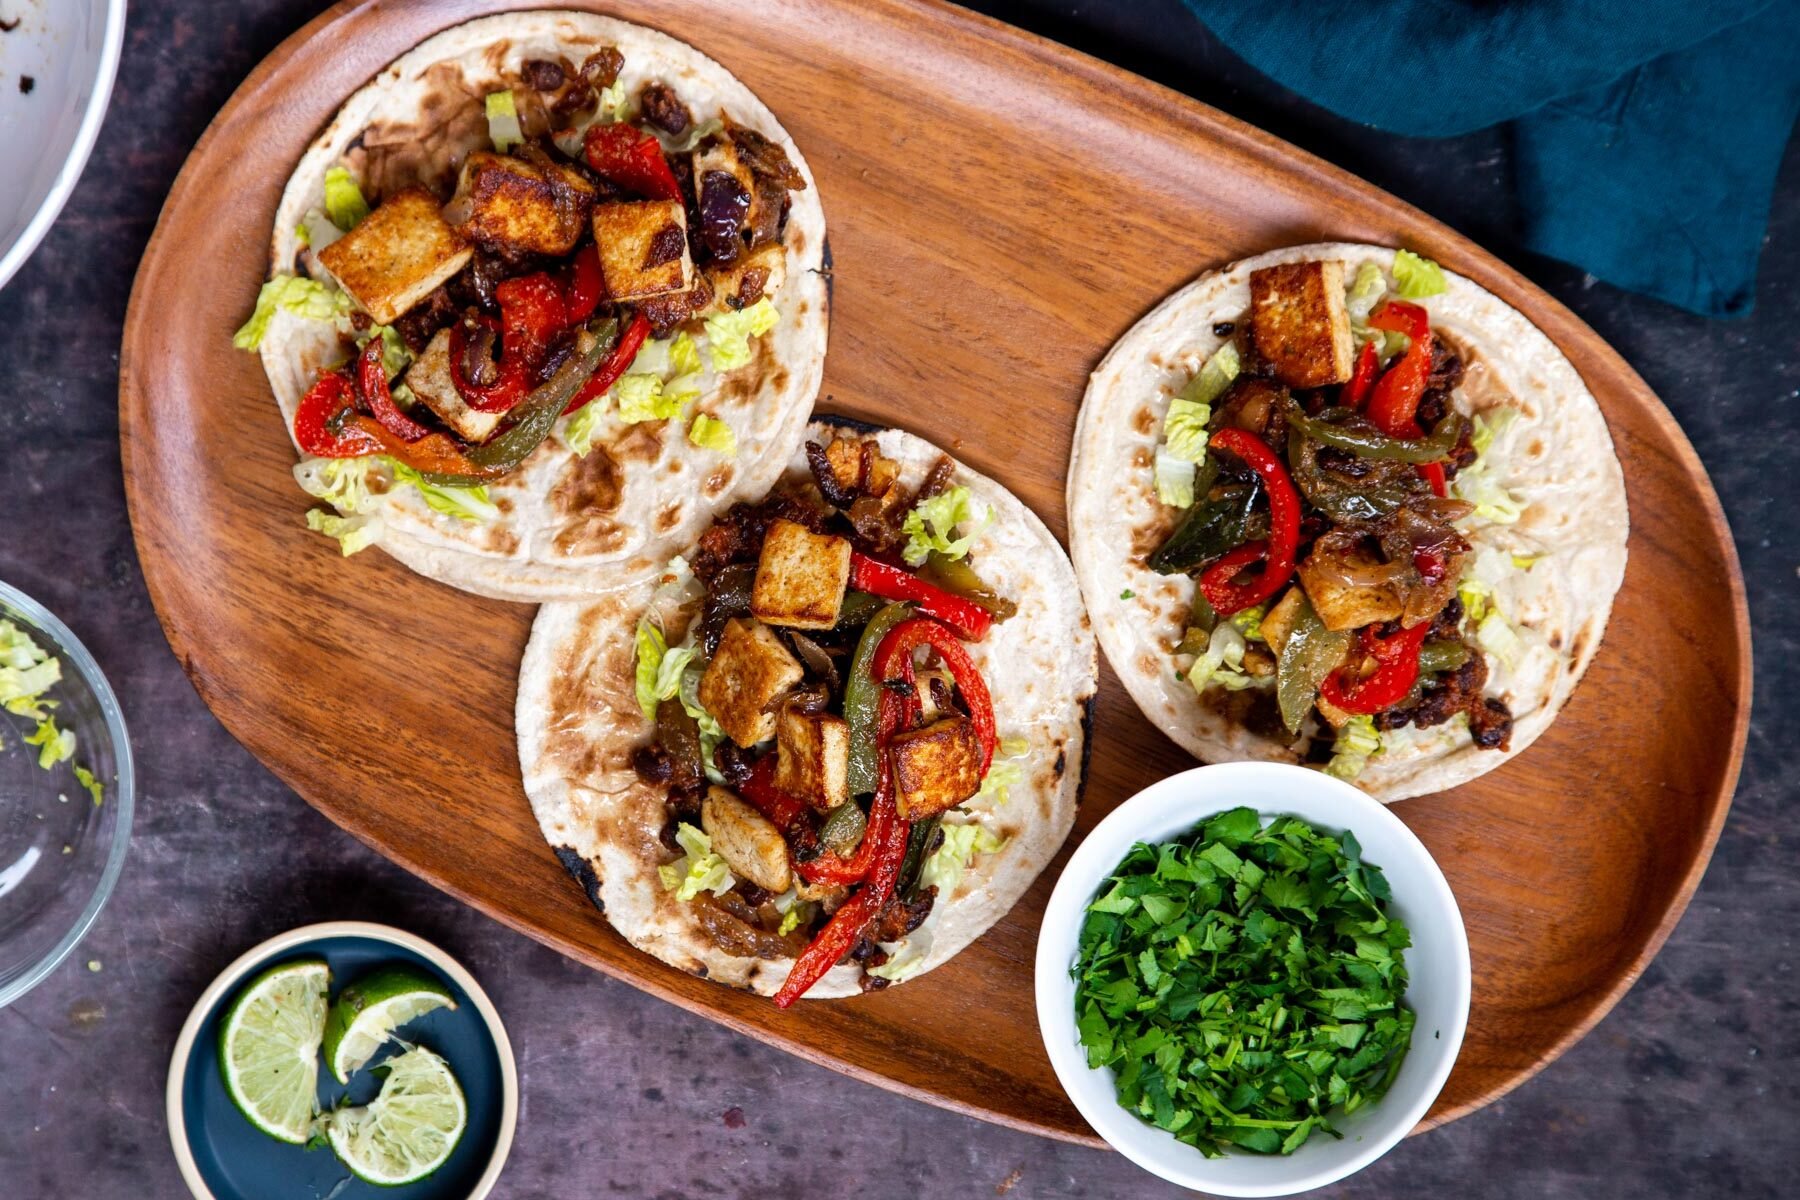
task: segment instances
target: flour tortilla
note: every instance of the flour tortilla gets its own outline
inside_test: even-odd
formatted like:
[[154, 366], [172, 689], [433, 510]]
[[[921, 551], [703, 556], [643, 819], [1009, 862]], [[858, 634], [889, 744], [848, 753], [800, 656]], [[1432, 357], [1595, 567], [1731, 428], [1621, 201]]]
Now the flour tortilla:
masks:
[[[502, 513], [497, 520], [471, 524], [431, 510], [414, 489], [402, 487], [383, 496], [383, 549], [417, 572], [467, 591], [520, 602], [572, 598], [623, 588], [648, 578], [731, 502], [767, 491], [798, 443], [821, 380], [827, 341], [824, 215], [805, 159], [769, 110], [724, 68], [689, 45], [651, 29], [587, 12], [529, 11], [477, 19], [434, 36], [388, 67], [349, 100], [302, 159], [279, 205], [272, 242], [272, 272], [304, 271], [311, 262], [295, 231], [309, 209], [323, 209], [323, 181], [328, 168], [344, 164], [371, 191], [370, 204], [410, 183], [423, 182], [447, 199], [464, 156], [489, 145], [482, 104], [486, 93], [517, 82], [523, 61], [565, 57], [577, 65], [601, 46], [617, 46], [625, 58], [620, 84], [633, 99], [646, 81], [666, 81], [701, 122], [723, 113], [779, 143], [809, 186], [791, 194], [786, 282], [773, 299], [782, 321], [753, 343], [754, 362], [726, 375], [693, 407], [732, 426], [739, 450], [733, 459], [690, 444], [682, 421], [622, 425], [612, 416], [591, 453], [580, 459], [553, 437], [513, 474], [488, 489]], [[295, 409], [322, 369], [343, 362], [346, 352], [338, 328], [278, 312], [260, 353], [290, 433]]]
[[[1533, 743], [1563, 707], [1600, 643], [1626, 563], [1628, 516], [1621, 469], [1597, 403], [1565, 356], [1522, 315], [1476, 284], [1446, 269], [1447, 293], [1425, 299], [1434, 326], [1463, 355], [1469, 372], [1454, 401], [1464, 413], [1510, 403], [1521, 413], [1488, 450], [1505, 486], [1526, 506], [1516, 525], [1477, 524], [1470, 538], [1476, 548], [1539, 557], [1529, 570], [1513, 571], [1496, 590], [1496, 602], [1524, 639], [1525, 652], [1511, 669], [1490, 655], [1488, 694], [1505, 700], [1516, 718], [1509, 752], [1476, 749], [1462, 723], [1383, 734], [1383, 746], [1355, 783], [1385, 802], [1450, 788], [1491, 770]], [[1341, 259], [1348, 281], [1363, 262], [1374, 262], [1391, 276], [1393, 250], [1352, 243], [1292, 247], [1244, 260], [1202, 277], [1165, 300], [1121, 339], [1093, 374], [1079, 418], [1067, 487], [1073, 561], [1101, 644], [1112, 666], [1144, 714], [1184, 749], [1204, 760], [1300, 761], [1305, 742], [1248, 728], [1238, 716], [1247, 696], [1210, 691], [1203, 697], [1180, 677], [1173, 647], [1182, 635], [1196, 586], [1189, 576], [1158, 576], [1143, 561], [1171, 531], [1180, 513], [1155, 498], [1152, 458], [1168, 403], [1224, 339], [1212, 333], [1215, 323], [1243, 321], [1249, 308], [1249, 274], [1262, 266], [1295, 261]]]
[[[666, 789], [641, 782], [630, 765], [631, 753], [653, 735], [634, 695], [634, 628], [654, 595], [652, 586], [583, 603], [555, 603], [541, 607], [524, 657], [517, 697], [517, 731], [525, 788], [546, 838], [609, 921], [636, 946], [683, 971], [768, 995], [778, 989], [792, 966], [791, 958], [764, 959], [733, 952], [703, 928], [692, 905], [676, 901], [662, 886], [656, 869], [677, 857], [660, 844]], [[991, 506], [997, 518], [974, 541], [970, 557], [986, 581], [1019, 604], [1019, 613], [967, 648], [991, 688], [1000, 738], [1024, 738], [1023, 782], [1011, 786], [1007, 801], [971, 800], [951, 821], [975, 820], [1006, 840], [1001, 850], [977, 856], [950, 895], [939, 894], [925, 925], [889, 950], [895, 962], [922, 951], [925, 971], [947, 960], [1007, 912], [1058, 850], [1073, 825], [1085, 759], [1088, 711], [1096, 686], [1096, 650], [1068, 559], [1040, 520], [999, 484], [959, 464], [953, 483], [969, 487], [976, 507]], [[881, 453], [901, 463], [903, 485], [915, 489], [942, 452], [917, 436], [888, 429], [877, 434]], [[861, 968], [839, 965], [806, 994], [813, 999], [856, 995]], [[663, 600], [658, 612], [673, 640], [695, 615], [698, 606]], [[789, 463], [789, 479], [809, 478], [803, 454]], [[822, 442], [831, 437], [831, 426], [816, 422], [809, 436]]]

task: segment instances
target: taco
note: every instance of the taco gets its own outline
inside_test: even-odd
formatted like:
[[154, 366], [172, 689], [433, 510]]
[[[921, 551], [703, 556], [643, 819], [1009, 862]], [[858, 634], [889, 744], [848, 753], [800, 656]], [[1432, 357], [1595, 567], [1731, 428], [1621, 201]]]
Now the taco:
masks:
[[1387, 801], [1447, 788], [1486, 772], [1532, 743], [1562, 709], [1598, 647], [1625, 566], [1628, 518], [1621, 470], [1600, 409], [1565, 356], [1524, 317], [1478, 285], [1404, 250], [1322, 243], [1266, 253], [1203, 276], [1152, 311], [1116, 345], [1093, 375], [1079, 419], [1067, 489], [1073, 559], [1102, 647], [1138, 706], [1171, 738], [1202, 760], [1262, 759], [1316, 764]]
[[651, 589], [541, 608], [522, 663], [516, 715], [524, 785], [547, 840], [607, 918], [633, 945], [685, 971], [777, 998], [840, 997], [906, 980], [944, 962], [1008, 911], [1060, 846], [1072, 826], [1086, 753], [1088, 709], [1096, 686], [1096, 651], [1067, 558], [1043, 524], [1008, 491], [908, 433], [818, 423], [772, 494], [724, 513]]
[[537, 10], [476, 19], [427, 39], [351, 97], [301, 160], [277, 208], [269, 279], [235, 344], [258, 352], [301, 461], [294, 473], [302, 489], [331, 506], [308, 514], [308, 525], [338, 538], [346, 555], [374, 543], [422, 574], [469, 591], [522, 602], [589, 595], [646, 579], [733, 501], [766, 491], [798, 444], [821, 377], [827, 337], [824, 217], [806, 161], [768, 109], [723, 67], [682, 42], [644, 27], [588, 13]]

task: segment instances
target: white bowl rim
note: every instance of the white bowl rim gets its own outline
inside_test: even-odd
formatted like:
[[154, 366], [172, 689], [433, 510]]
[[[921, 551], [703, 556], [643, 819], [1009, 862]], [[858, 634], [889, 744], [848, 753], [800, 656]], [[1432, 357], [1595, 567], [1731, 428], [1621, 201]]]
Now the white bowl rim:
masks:
[[14, 243], [0, 255], [0, 288], [4, 287], [37, 248], [63, 209], [86, 166], [108, 109], [121, 55], [126, 18], [127, 0], [108, 0], [104, 38], [93, 89], [67, 158], [39, 208]]
[[[1088, 833], [1065, 865], [1045, 909], [1034, 960], [1034, 989], [1040, 1033], [1057, 1079], [1084, 1119], [1113, 1148], [1145, 1170], [1190, 1189], [1221, 1196], [1272, 1197], [1293, 1195], [1332, 1184], [1369, 1166], [1412, 1132], [1441, 1092], [1459, 1054], [1467, 1023], [1473, 977], [1466, 930], [1456, 899], [1430, 851], [1388, 807], [1349, 784], [1314, 769], [1289, 764], [1249, 761], [1199, 766], [1155, 782], [1121, 803]], [[1084, 1103], [1075, 1081], [1091, 1072], [1078, 1041], [1065, 1041], [1053, 1031], [1049, 1014], [1055, 1006], [1071, 1007], [1074, 985], [1068, 973], [1079, 931], [1079, 915], [1099, 885], [1138, 840], [1162, 841], [1179, 835], [1230, 804], [1197, 808], [1191, 818], [1176, 822], [1145, 814], [1192, 787], [1196, 779], [1227, 786], [1258, 778], [1275, 789], [1310, 788], [1345, 808], [1342, 822], [1312, 822], [1357, 831], [1381, 826], [1417, 850], [1423, 870], [1411, 883], [1427, 888], [1426, 902], [1443, 905], [1455, 956], [1452, 964], [1452, 1022], [1434, 1042], [1437, 1056], [1420, 1097], [1409, 1106], [1389, 1110], [1387, 1131], [1362, 1138], [1355, 1153], [1318, 1170], [1265, 1184], [1240, 1185], [1214, 1178], [1207, 1169], [1216, 1160], [1204, 1159], [1169, 1135], [1161, 1135], [1182, 1153], [1165, 1158], [1138, 1152], [1107, 1137], [1107, 1128], [1141, 1121], [1118, 1105], [1109, 1090], [1104, 1103]], [[1279, 806], [1256, 806], [1264, 819], [1283, 813]], [[1071, 932], [1065, 939], [1050, 934], [1062, 920]], [[1145, 826], [1169, 826], [1165, 832], [1150, 832]], [[1272, 1157], [1271, 1164], [1291, 1161]]]
[[491, 1192], [509, 1156], [517, 1125], [519, 1088], [514, 1053], [503, 1023], [487, 993], [464, 966], [440, 947], [410, 932], [378, 923], [346, 920], [317, 923], [291, 929], [248, 949], [220, 972], [201, 994], [184, 1023], [172, 1052], [165, 1090], [166, 1122], [179, 1171], [196, 1200], [218, 1200], [201, 1174], [188, 1141], [182, 1098], [188, 1061], [203, 1023], [228, 989], [243, 983], [247, 974], [262, 963], [304, 943], [326, 938], [351, 937], [385, 942], [415, 952], [455, 982], [470, 999], [493, 1039], [501, 1070], [502, 1112], [495, 1147], [486, 1167], [466, 1199], [481, 1200]]
[[112, 795], [106, 801], [114, 806], [116, 831], [101, 873], [79, 917], [52, 950], [10, 984], [0, 988], [0, 1010], [21, 998], [39, 984], [67, 958], [90, 930], [114, 890], [129, 850], [135, 811], [135, 767], [127, 725], [114, 691], [93, 655], [65, 623], [40, 602], [18, 589], [0, 580], [0, 617], [9, 608], [51, 636], [94, 696], [112, 741], [117, 773]]

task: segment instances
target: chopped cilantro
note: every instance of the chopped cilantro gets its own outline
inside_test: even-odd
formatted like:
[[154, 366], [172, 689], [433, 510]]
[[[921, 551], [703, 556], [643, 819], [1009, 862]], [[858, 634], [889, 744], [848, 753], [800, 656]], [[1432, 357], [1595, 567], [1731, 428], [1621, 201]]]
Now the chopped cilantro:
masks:
[[1077, 1026], [1090, 1066], [1113, 1068], [1120, 1105], [1211, 1157], [1233, 1149], [1290, 1154], [1318, 1131], [1340, 1137], [1330, 1119], [1381, 1099], [1400, 1072], [1416, 1019], [1400, 1002], [1408, 980], [1401, 951], [1411, 944], [1406, 928], [1383, 911], [1390, 894], [1380, 869], [1364, 863], [1353, 833], [1334, 839], [1296, 818], [1278, 817], [1265, 828], [1255, 809], [1239, 808], [1215, 815], [1196, 831], [1171, 843], [1135, 846], [1087, 908], [1074, 972]]
[[1129, 600], [1135, 598], [1136, 594], [1134, 590], [1127, 588], [1120, 593], [1120, 600]]

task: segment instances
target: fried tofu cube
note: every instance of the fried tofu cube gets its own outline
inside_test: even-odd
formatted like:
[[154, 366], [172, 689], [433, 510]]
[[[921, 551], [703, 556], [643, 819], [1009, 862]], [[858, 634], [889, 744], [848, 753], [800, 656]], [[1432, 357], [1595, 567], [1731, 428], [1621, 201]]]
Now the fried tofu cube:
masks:
[[805, 671], [771, 628], [751, 619], [735, 618], [725, 624], [715, 653], [702, 677], [697, 694], [701, 704], [716, 720], [737, 745], [748, 748], [775, 735], [774, 702], [802, 680]]
[[1278, 380], [1293, 387], [1315, 388], [1347, 381], [1353, 370], [1354, 344], [1345, 303], [1343, 264], [1337, 261], [1310, 261], [1281, 264], [1251, 272], [1251, 328], [1258, 354], [1272, 366]]
[[597, 205], [593, 212], [592, 223], [604, 280], [611, 300], [620, 302], [687, 291], [694, 285], [695, 272], [688, 242], [685, 206], [680, 200], [650, 200]]
[[769, 892], [786, 892], [793, 882], [787, 844], [778, 828], [753, 807], [723, 787], [711, 786], [702, 802], [701, 817], [702, 829], [711, 840], [713, 850], [723, 858], [734, 874]]
[[447, 328], [436, 333], [422, 355], [414, 361], [404, 376], [404, 381], [418, 399], [460, 437], [472, 444], [480, 444], [491, 436], [505, 417], [505, 412], [482, 412], [470, 406], [456, 388], [451, 371], [450, 356], [451, 333]]
[[848, 539], [815, 533], [796, 523], [779, 518], [770, 524], [764, 541], [752, 589], [751, 613], [766, 623], [804, 629], [828, 629], [836, 623], [849, 578], [852, 547]]
[[775, 733], [778, 759], [773, 781], [777, 787], [805, 801], [817, 809], [833, 809], [850, 799], [848, 776], [849, 746], [848, 726], [843, 718], [832, 714], [803, 712], [790, 705], [778, 715]]
[[960, 716], [939, 720], [923, 728], [895, 735], [888, 746], [898, 812], [905, 820], [918, 820], [941, 813], [974, 796], [982, 782], [981, 747], [970, 719]]
[[469, 155], [462, 168], [458, 193], [470, 213], [460, 231], [475, 242], [500, 249], [559, 256], [572, 252], [587, 226], [596, 196], [596, 188], [574, 169], [546, 158], [541, 162], [479, 150]]
[[1348, 556], [1330, 554], [1316, 548], [1297, 568], [1301, 583], [1317, 614], [1327, 628], [1336, 631], [1356, 629], [1365, 625], [1397, 619], [1403, 614], [1403, 603], [1397, 586], [1392, 584], [1359, 584], [1345, 580], [1346, 569], [1379, 566], [1379, 560], [1373, 555], [1360, 550]]
[[762, 298], [772, 298], [785, 281], [786, 251], [781, 244], [769, 244], [741, 254], [735, 263], [708, 271], [713, 294], [710, 303], [696, 315], [706, 316], [738, 311], [756, 303]]
[[371, 212], [356, 228], [318, 252], [319, 260], [365, 312], [379, 324], [390, 324], [469, 264], [473, 251], [469, 242], [445, 220], [435, 197], [424, 187], [410, 187], [390, 197]]

